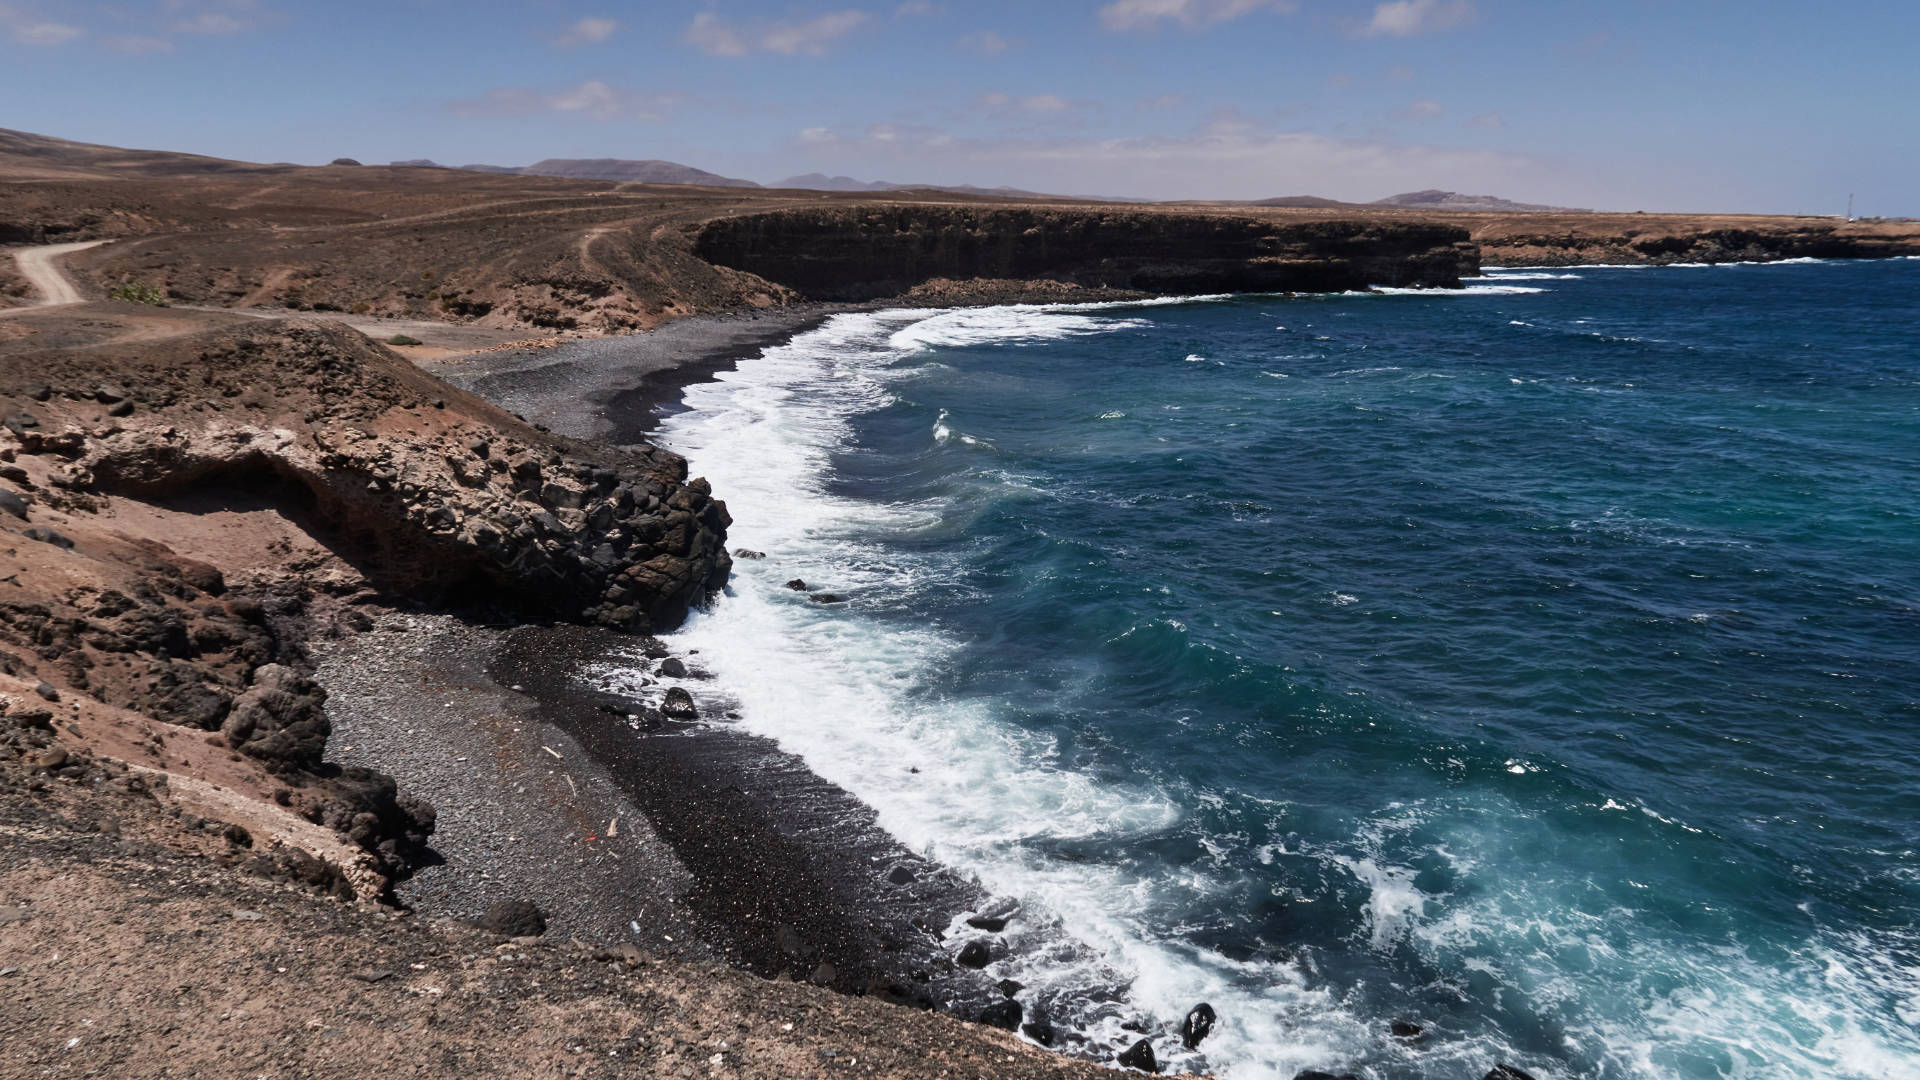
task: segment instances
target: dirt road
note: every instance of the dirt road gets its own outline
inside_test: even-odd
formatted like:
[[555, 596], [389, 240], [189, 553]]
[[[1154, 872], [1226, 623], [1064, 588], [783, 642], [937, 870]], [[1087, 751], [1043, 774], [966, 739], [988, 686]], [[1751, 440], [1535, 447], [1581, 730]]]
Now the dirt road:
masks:
[[33, 306], [42, 307], [82, 303], [84, 298], [56, 261], [66, 254], [95, 247], [108, 242], [104, 240], [89, 241], [24, 248], [16, 252], [16, 261], [21, 273], [38, 292], [39, 298]]

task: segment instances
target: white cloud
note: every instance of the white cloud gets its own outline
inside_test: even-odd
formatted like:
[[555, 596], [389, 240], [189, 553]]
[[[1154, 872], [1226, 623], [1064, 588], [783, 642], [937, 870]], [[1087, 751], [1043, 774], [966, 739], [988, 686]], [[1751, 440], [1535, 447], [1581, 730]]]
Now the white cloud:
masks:
[[685, 40], [710, 55], [737, 57], [756, 52], [768, 52], [786, 55], [824, 55], [833, 42], [856, 29], [868, 20], [868, 14], [859, 10], [851, 9], [825, 14], [800, 22], [766, 22], [734, 23], [708, 11], [696, 15], [685, 34]]
[[85, 35], [85, 30], [79, 27], [38, 18], [19, 6], [9, 3], [0, 3], [0, 27], [4, 27], [13, 41], [20, 44], [39, 46], [55, 46], [68, 43]]
[[559, 47], [570, 47], [603, 43], [609, 39], [618, 29], [619, 24], [615, 19], [596, 17], [584, 17], [569, 27], [566, 31], [555, 38], [554, 44]]
[[1378, 5], [1362, 33], [1369, 36], [1394, 36], [1405, 37], [1447, 29], [1465, 22], [1473, 15], [1473, 7], [1465, 0], [1393, 0]]
[[1012, 47], [1012, 43], [997, 33], [990, 31], [982, 31], [963, 36], [958, 43], [962, 50], [988, 56], [1000, 55]]
[[103, 43], [110, 50], [124, 54], [137, 55], [170, 52], [174, 50], [173, 43], [163, 38], [134, 35], [122, 35], [105, 39]]
[[1262, 10], [1290, 13], [1299, 9], [1295, 0], [1116, 0], [1101, 9], [1098, 16], [1108, 30], [1121, 31], [1153, 28], [1163, 20], [1171, 20], [1190, 28], [1197, 28], [1231, 20]]
[[1444, 113], [1444, 106], [1439, 102], [1431, 100], [1419, 100], [1412, 103], [1399, 113], [1402, 119], [1420, 121], [1436, 119]]
[[207, 12], [175, 24], [173, 28], [177, 33], [225, 36], [243, 32], [249, 28], [249, 24], [240, 19], [222, 12]]
[[990, 112], [1014, 112], [1034, 114], [1056, 114], [1092, 108], [1094, 103], [1068, 99], [1060, 95], [1049, 93], [1016, 97], [1002, 92], [993, 92], [982, 95], [978, 100], [979, 105]]
[[74, 26], [51, 22], [35, 21], [18, 23], [12, 26], [12, 36], [15, 41], [23, 44], [48, 46], [64, 44], [83, 36], [86, 31]]

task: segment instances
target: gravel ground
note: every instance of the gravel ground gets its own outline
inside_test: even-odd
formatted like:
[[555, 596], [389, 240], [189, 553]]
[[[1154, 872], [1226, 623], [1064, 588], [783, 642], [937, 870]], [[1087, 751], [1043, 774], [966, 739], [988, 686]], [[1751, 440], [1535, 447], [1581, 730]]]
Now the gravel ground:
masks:
[[434, 374], [564, 436], [623, 444], [641, 441], [661, 411], [672, 406], [681, 388], [811, 327], [838, 312], [870, 309], [876, 305], [815, 303], [765, 311], [700, 315], [682, 318], [647, 333], [570, 342], [550, 349], [481, 354], [434, 367]]
[[470, 920], [501, 899], [531, 899], [544, 911], [553, 933], [602, 944], [632, 942], [668, 954], [709, 955], [681, 898], [692, 882], [683, 866], [601, 767], [564, 732], [542, 721], [532, 699], [492, 683], [484, 662], [498, 646], [503, 633], [440, 615], [394, 615], [382, 619], [374, 631], [319, 645], [319, 679], [329, 692], [328, 712], [334, 726], [329, 758], [340, 764], [374, 767], [393, 775], [404, 791], [429, 799], [439, 812], [433, 846], [442, 859], [396, 888], [400, 901], [423, 911]]

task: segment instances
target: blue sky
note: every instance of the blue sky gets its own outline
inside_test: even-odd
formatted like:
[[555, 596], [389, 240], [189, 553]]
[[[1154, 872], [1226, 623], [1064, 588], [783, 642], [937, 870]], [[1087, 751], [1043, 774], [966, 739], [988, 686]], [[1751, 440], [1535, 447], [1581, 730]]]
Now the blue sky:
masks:
[[0, 125], [89, 141], [270, 161], [431, 159], [518, 165], [546, 157], [665, 158], [767, 183], [802, 172], [1156, 198], [1252, 198], [1305, 193], [1363, 201], [1425, 186], [1602, 209], [1840, 212], [1853, 191], [1861, 214], [1920, 215], [1920, 2], [1382, 0], [1090, 0], [1086, 2], [624, 0], [0, 0]]

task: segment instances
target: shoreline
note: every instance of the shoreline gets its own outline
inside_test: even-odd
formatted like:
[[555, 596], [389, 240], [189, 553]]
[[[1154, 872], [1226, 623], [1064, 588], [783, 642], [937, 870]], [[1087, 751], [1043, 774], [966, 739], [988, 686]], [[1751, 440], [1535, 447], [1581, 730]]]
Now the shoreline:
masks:
[[[702, 714], [699, 725], [656, 724], [658, 698], [623, 697], [584, 677], [586, 666], [625, 651], [649, 668], [668, 655], [660, 640], [556, 624], [482, 626], [443, 614], [394, 614], [369, 631], [324, 645], [318, 678], [332, 696], [334, 761], [378, 767], [439, 810], [433, 847], [443, 858], [396, 887], [399, 899], [430, 916], [472, 918], [499, 900], [533, 899], [548, 916], [552, 933], [610, 947], [624, 943], [698, 962], [723, 961], [768, 978], [804, 981], [1012, 1029], [1023, 1019], [1007, 993], [979, 971], [957, 964], [943, 941], [947, 928], [992, 903], [978, 886], [904, 847], [876, 824], [873, 810], [764, 737], [728, 728], [724, 687], [705, 681], [697, 656], [678, 656]], [[645, 441], [684, 389], [844, 312], [881, 309], [880, 304], [818, 304], [772, 313], [691, 316], [646, 334], [578, 341], [540, 352], [485, 354], [435, 374], [563, 435], [622, 446]]]

